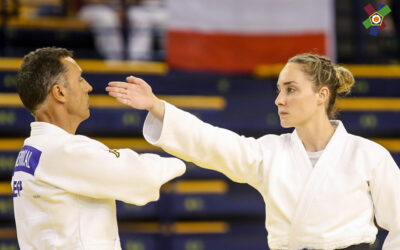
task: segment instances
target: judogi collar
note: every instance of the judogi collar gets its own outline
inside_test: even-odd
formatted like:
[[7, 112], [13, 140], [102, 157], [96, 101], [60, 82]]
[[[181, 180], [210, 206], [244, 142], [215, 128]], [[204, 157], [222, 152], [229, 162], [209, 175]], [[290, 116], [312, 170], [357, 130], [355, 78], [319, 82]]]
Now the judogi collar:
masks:
[[45, 122], [33, 122], [29, 125], [31, 126], [31, 131], [30, 135], [33, 136], [48, 134], [68, 134], [68, 132], [67, 132], [61, 128], [53, 124]]

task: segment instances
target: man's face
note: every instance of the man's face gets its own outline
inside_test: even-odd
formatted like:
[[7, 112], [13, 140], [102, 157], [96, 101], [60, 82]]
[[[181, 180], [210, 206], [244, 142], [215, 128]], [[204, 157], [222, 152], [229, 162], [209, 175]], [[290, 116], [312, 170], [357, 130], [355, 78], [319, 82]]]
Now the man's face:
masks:
[[75, 61], [72, 57], [61, 58], [61, 62], [66, 66], [67, 70], [66, 76], [68, 83], [66, 87], [67, 93], [66, 99], [67, 99], [66, 105], [68, 114], [72, 116], [77, 118], [80, 122], [87, 119], [90, 115], [89, 106], [89, 94], [92, 90], [92, 86], [82, 77], [82, 70]]

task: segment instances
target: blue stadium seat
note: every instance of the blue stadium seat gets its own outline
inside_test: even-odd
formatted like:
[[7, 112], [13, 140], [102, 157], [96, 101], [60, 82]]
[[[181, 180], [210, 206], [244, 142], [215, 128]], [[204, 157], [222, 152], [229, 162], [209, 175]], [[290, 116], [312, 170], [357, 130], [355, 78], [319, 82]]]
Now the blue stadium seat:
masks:
[[[0, 196], [0, 220], [7, 221], [13, 221], [14, 219], [13, 203], [12, 198], [12, 194], [6, 194], [8, 195], [2, 194]], [[9, 185], [10, 185], [11, 188], [11, 182]]]
[[260, 218], [263, 220], [265, 213], [265, 206], [261, 195], [253, 188], [246, 184], [234, 183], [230, 181], [225, 181], [227, 186], [227, 190], [210, 190], [214, 192], [192, 192], [176, 191], [169, 195], [168, 197], [170, 204], [170, 212], [172, 217], [177, 219], [188, 218]]

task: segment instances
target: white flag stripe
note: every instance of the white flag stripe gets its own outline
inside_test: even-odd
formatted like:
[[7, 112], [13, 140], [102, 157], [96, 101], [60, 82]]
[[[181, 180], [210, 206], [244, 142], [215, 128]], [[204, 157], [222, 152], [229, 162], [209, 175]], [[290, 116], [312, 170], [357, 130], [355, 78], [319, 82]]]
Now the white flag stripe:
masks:
[[168, 6], [170, 14], [169, 28], [175, 30], [188, 30], [206, 32], [233, 33], [290, 33], [315, 32], [323, 32], [332, 30], [334, 12], [332, 2], [332, 0], [234, 0], [168, 0]]

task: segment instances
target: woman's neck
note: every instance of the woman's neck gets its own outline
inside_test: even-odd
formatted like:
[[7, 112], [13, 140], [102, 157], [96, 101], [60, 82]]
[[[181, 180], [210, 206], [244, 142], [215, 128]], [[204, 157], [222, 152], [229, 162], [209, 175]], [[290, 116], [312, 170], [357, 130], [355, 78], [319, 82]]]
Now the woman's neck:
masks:
[[296, 128], [297, 133], [303, 144], [307, 152], [317, 152], [323, 150], [329, 142], [335, 131], [335, 130], [327, 117], [323, 117], [325, 118], [315, 121], [309, 122], [303, 125]]

